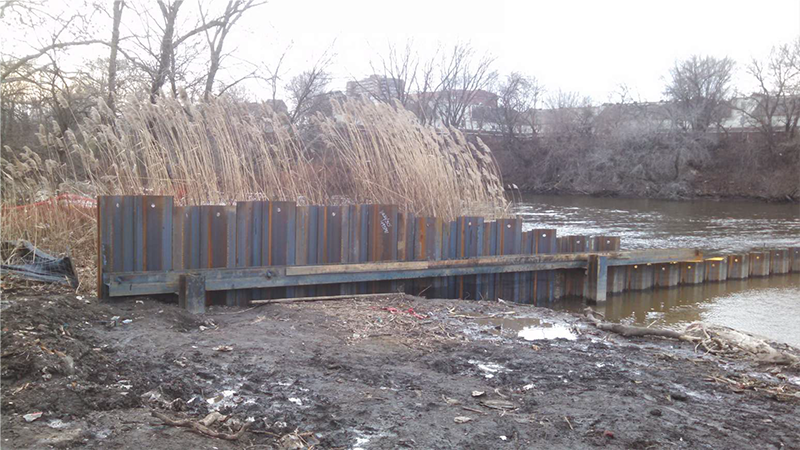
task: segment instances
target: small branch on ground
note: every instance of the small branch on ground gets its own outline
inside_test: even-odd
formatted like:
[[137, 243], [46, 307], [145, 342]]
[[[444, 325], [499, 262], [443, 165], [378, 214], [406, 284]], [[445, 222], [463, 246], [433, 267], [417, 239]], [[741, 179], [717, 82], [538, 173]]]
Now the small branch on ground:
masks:
[[157, 411], [152, 411], [151, 415], [163, 421], [165, 425], [180, 427], [184, 427], [194, 432], [208, 437], [217, 438], [225, 440], [236, 440], [243, 435], [252, 424], [254, 422], [245, 422], [237, 432], [229, 434], [215, 431], [196, 421], [188, 419], [173, 419], [164, 414]]

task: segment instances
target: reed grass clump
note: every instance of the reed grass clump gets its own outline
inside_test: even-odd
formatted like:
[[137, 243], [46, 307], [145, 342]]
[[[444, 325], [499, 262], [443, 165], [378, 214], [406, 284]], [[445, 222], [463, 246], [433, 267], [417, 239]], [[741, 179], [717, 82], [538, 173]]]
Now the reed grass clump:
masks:
[[40, 148], [15, 150], [4, 146], [0, 167], [2, 171], [3, 239], [25, 238], [52, 251], [79, 250], [88, 255], [75, 257], [79, 264], [93, 265], [95, 217], [80, 207], [59, 202], [47, 208], [26, 209], [23, 215], [16, 206], [34, 203], [66, 192], [93, 198], [98, 195], [141, 194], [173, 195], [180, 204], [229, 204], [238, 200], [296, 200], [306, 204], [368, 203], [395, 204], [415, 214], [441, 217], [447, 220], [463, 214], [505, 215], [507, 207], [500, 176], [490, 150], [481, 141], [471, 145], [458, 130], [437, 130], [419, 124], [413, 114], [399, 106], [352, 100], [333, 103], [330, 116], [316, 115], [301, 130], [289, 123], [285, 115], [274, 112], [267, 105], [243, 104], [224, 99], [194, 105], [178, 99], [165, 98], [154, 104], [145, 99], [128, 99], [114, 115], [101, 100], [75, 130], [61, 131], [56, 124], [39, 127]]

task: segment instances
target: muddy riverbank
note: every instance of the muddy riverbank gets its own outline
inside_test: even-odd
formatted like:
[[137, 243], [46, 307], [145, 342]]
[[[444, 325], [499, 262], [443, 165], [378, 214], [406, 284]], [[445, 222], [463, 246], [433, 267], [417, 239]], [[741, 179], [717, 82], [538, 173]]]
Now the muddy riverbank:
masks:
[[[618, 448], [795, 448], [799, 447], [800, 368], [706, 355], [690, 343], [653, 338], [626, 338], [601, 332], [585, 324], [579, 316], [529, 306], [470, 301], [418, 299], [397, 295], [364, 300], [272, 305], [249, 309], [217, 309], [204, 316], [189, 316], [172, 303], [151, 299], [104, 302], [71, 294], [5, 290], [2, 305], [2, 448], [277, 448], [304, 443], [321, 448], [585, 448], [603, 445]], [[155, 410], [174, 418], [201, 419], [216, 410], [228, 419], [209, 428], [219, 432], [234, 433], [248, 420], [254, 423], [235, 441], [216, 439], [164, 424], [150, 415]]]

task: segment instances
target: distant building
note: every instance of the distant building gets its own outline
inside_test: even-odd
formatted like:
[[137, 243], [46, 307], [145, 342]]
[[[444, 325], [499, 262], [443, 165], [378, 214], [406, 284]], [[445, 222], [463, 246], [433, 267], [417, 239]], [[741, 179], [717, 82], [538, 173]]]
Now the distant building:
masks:
[[347, 82], [346, 89], [346, 95], [349, 97], [365, 97], [370, 99], [386, 101], [398, 98], [405, 92], [405, 81], [398, 79], [385, 77], [377, 75], [372, 75], [364, 79]]

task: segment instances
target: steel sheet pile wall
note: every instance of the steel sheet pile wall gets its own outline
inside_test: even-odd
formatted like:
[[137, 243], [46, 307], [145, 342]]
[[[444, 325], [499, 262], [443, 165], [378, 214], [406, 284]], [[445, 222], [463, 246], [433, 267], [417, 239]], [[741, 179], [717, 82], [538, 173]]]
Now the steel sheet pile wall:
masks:
[[[610, 293], [672, 286], [800, 271], [800, 248], [766, 251], [705, 260], [693, 249], [644, 250], [637, 252], [620, 252], [620, 237], [558, 236], [555, 228], [523, 231], [521, 218], [490, 220], [472, 216], [458, 218], [450, 223], [434, 217], [417, 217], [392, 205], [299, 206], [290, 201], [243, 201], [233, 205], [176, 206], [171, 196], [99, 196], [98, 201], [98, 295], [102, 297], [185, 292], [183, 300], [194, 306], [206, 304], [245, 305], [255, 299], [391, 292], [401, 291], [417, 295], [472, 299], [502, 299], [513, 302], [542, 305], [564, 296], [580, 296], [601, 301]], [[386, 271], [406, 270], [394, 277], [381, 274], [365, 276], [363, 271], [375, 270], [375, 262], [396, 263], [380, 265]], [[426, 264], [427, 270], [412, 261], [442, 262]], [[363, 273], [340, 272], [348, 266]], [[419, 271], [408, 277], [411, 265]], [[466, 266], [475, 266], [473, 270], [457, 269]]]
[[[98, 286], [100, 296], [109, 297], [107, 278], [113, 274], [137, 272], [190, 271], [194, 269], [237, 268], [393, 261], [441, 261], [485, 256], [559, 253], [556, 229], [522, 230], [522, 220], [518, 218], [488, 221], [481, 217], [462, 217], [449, 223], [433, 217], [417, 217], [391, 205], [298, 206], [293, 202], [243, 201], [233, 205], [176, 206], [171, 196], [100, 196], [98, 212], [99, 227]], [[544, 304], [563, 294], [582, 294], [585, 277], [583, 270], [570, 270], [566, 274], [554, 271], [468, 275], [425, 279], [365, 282], [342, 284], [210, 292], [206, 294], [208, 304], [246, 305], [250, 300], [286, 297], [389, 292], [400, 290], [410, 293], [453, 298], [492, 299], [501, 298], [513, 302]], [[569, 252], [619, 250], [619, 237], [569, 237]], [[565, 279], [571, 282], [567, 290], [563, 285]]]

